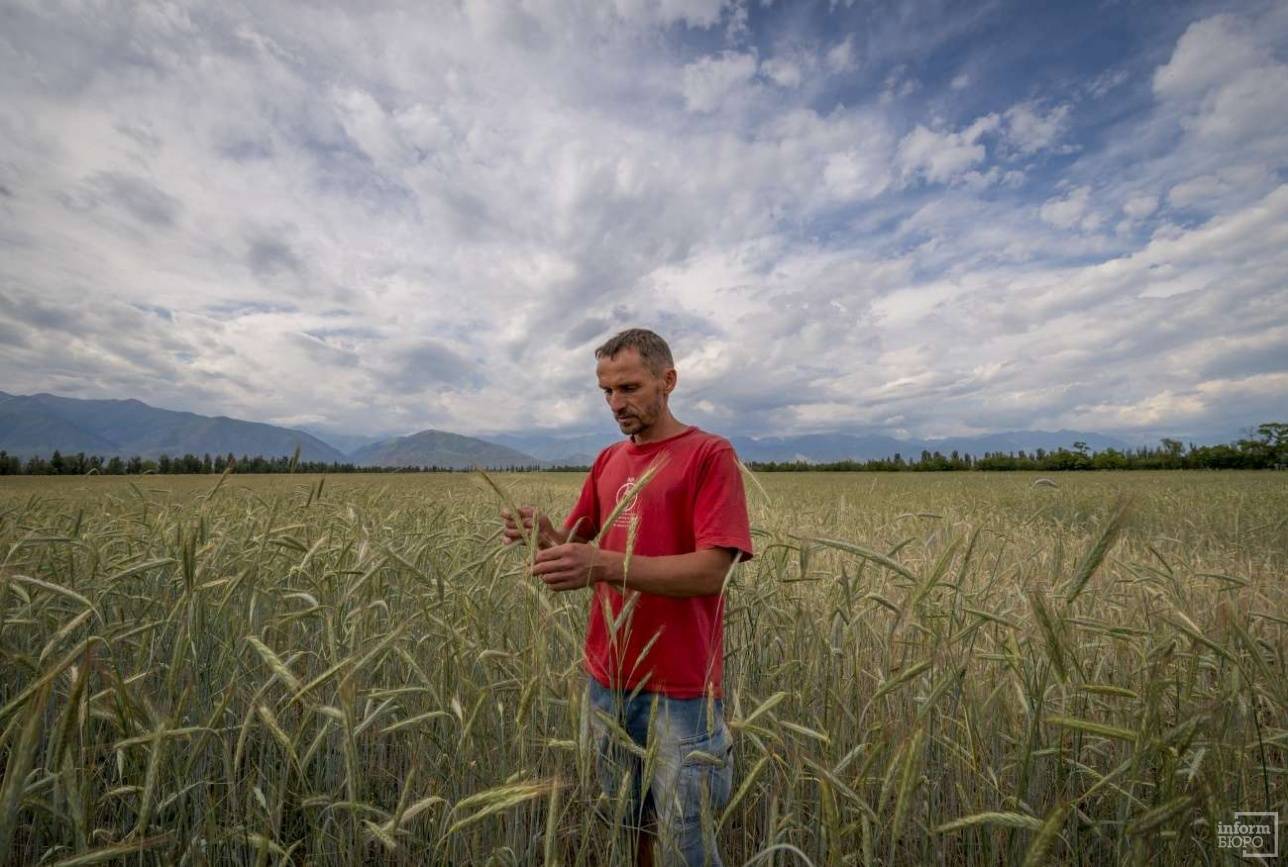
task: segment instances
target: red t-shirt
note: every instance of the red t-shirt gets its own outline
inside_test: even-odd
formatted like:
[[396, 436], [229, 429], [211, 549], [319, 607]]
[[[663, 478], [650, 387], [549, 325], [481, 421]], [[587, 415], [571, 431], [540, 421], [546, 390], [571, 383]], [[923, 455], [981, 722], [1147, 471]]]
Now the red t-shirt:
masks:
[[[647, 557], [683, 554], [714, 547], [737, 548], [743, 561], [753, 556], [744, 489], [733, 447], [725, 438], [692, 428], [662, 441], [640, 444], [627, 439], [606, 448], [598, 456], [584, 484], [579, 499], [563, 523], [566, 530], [576, 526], [578, 541], [592, 539], [619, 499], [662, 451], [668, 452], [668, 461], [599, 541], [603, 550], [625, 552], [631, 515], [639, 516], [633, 554]], [[722, 696], [723, 630], [723, 598], [716, 595], [682, 598], [642, 593], [631, 614], [618, 628], [617, 642], [610, 641], [611, 622], [605, 622], [602, 599], [607, 601], [615, 621], [625, 601], [621, 588], [599, 581], [591, 598], [584, 659], [588, 672], [607, 688], [630, 690], [643, 682], [643, 689], [678, 698], [705, 696], [709, 684], [717, 698]]]

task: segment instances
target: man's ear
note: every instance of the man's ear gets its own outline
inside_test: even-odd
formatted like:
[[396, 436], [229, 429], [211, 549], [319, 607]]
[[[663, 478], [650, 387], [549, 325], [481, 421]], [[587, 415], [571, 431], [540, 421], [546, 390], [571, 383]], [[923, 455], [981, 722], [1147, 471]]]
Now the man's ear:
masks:
[[676, 386], [678, 379], [677, 371], [673, 368], [667, 370], [664, 376], [664, 392], [669, 395], [669, 394]]

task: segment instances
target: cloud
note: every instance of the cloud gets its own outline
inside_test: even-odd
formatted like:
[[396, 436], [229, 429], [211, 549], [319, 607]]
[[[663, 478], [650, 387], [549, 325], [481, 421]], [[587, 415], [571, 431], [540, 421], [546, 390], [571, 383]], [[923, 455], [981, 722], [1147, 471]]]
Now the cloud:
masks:
[[624, 20], [637, 23], [652, 23], [661, 24], [682, 23], [695, 28], [710, 28], [718, 22], [726, 5], [725, 0], [613, 0], [612, 5], [616, 13]]
[[825, 55], [826, 64], [829, 70], [835, 73], [842, 73], [852, 70], [856, 63], [852, 37], [847, 37], [828, 48]]
[[1043, 204], [1039, 210], [1039, 214], [1042, 220], [1054, 226], [1064, 229], [1079, 227], [1085, 230], [1093, 230], [1100, 224], [1100, 218], [1091, 211], [1091, 189], [1086, 186], [1080, 186], [1059, 197], [1052, 198]]
[[780, 87], [791, 88], [799, 87], [803, 80], [804, 73], [800, 65], [793, 61], [777, 57], [767, 59], [761, 63], [760, 72]]
[[1159, 204], [1157, 196], [1147, 194], [1139, 194], [1131, 197], [1123, 204], [1122, 211], [1129, 219], [1139, 220], [1149, 216], [1157, 210]]
[[1182, 124], [1200, 137], [1221, 141], [1237, 141], [1253, 136], [1270, 134], [1282, 142], [1282, 94], [1288, 90], [1288, 66], [1276, 60], [1270, 46], [1261, 41], [1270, 34], [1257, 31], [1251, 22], [1228, 15], [1218, 15], [1191, 24], [1180, 38], [1168, 63], [1158, 68], [1153, 77], [1154, 90], [1160, 99], [1175, 103], [1183, 113]]
[[898, 161], [904, 172], [910, 175], [919, 175], [932, 182], [947, 183], [959, 178], [968, 170], [984, 162], [987, 154], [986, 147], [979, 139], [997, 128], [999, 121], [995, 114], [979, 118], [960, 132], [936, 131], [918, 125], [901, 140], [898, 150]]
[[1069, 122], [1070, 105], [1059, 105], [1045, 111], [1033, 102], [1025, 102], [1011, 107], [1004, 114], [1006, 140], [1023, 154], [1029, 154], [1052, 147], [1066, 133]]
[[686, 106], [690, 111], [707, 112], [715, 110], [734, 91], [749, 82], [756, 73], [757, 63], [755, 56], [749, 53], [725, 52], [718, 56], [704, 57], [684, 67], [682, 90]]
[[139, 398], [165, 406], [258, 419], [307, 419], [348, 431], [581, 429], [603, 421], [590, 349], [626, 325], [655, 326], [671, 340], [682, 374], [675, 401], [679, 417], [732, 433], [802, 432], [840, 427], [938, 435], [1008, 427], [1227, 428], [1278, 410], [1285, 316], [1288, 121], [1268, 103], [1281, 78], [1285, 17], [1254, 10], [1150, 28], [1107, 15], [1109, 57], [1050, 44], [1041, 56], [1010, 54], [1054, 22], [988, 4], [965, 10], [915, 4], [893, 16], [859, 5], [811, 10], [702, 0], [529, 0], [519, 5], [472, 1], [427, 12], [421, 4], [313, 7], [305, 17], [289, 4], [122, 6], [110, 14], [35, 3], [14, 8], [0, 37], [0, 268], [0, 366], [6, 390]]
[[270, 277], [283, 272], [301, 274], [305, 266], [289, 245], [281, 239], [270, 236], [258, 236], [249, 241], [247, 253], [247, 262], [251, 270], [259, 277]]
[[70, 209], [91, 211], [103, 208], [123, 213], [142, 224], [156, 228], [168, 228], [174, 224], [180, 211], [180, 202], [147, 179], [121, 172], [105, 171], [96, 173], [62, 198]]
[[1155, 70], [1153, 80], [1155, 92], [1166, 98], [1203, 96], [1212, 88], [1242, 78], [1248, 70], [1266, 59], [1266, 52], [1257, 45], [1247, 25], [1230, 15], [1219, 15], [1191, 23], [1179, 39], [1169, 61]]

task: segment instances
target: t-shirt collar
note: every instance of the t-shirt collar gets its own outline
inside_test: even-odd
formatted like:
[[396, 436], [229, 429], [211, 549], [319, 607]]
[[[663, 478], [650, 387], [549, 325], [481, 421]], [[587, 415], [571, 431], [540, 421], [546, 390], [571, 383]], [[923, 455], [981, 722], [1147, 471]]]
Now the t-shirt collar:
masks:
[[638, 444], [631, 438], [626, 439], [626, 450], [632, 454], [647, 454], [654, 451], [659, 447], [666, 445], [700, 430], [696, 425], [689, 425], [685, 430], [661, 440]]

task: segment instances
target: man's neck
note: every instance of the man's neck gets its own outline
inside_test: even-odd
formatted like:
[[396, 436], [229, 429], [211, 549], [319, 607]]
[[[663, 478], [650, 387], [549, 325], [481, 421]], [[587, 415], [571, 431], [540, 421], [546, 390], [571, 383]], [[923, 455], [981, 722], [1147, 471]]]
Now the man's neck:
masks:
[[646, 431], [632, 435], [630, 439], [634, 444], [641, 445], [666, 439], [683, 432], [688, 426], [681, 423], [668, 413], [665, 419], [653, 425]]

